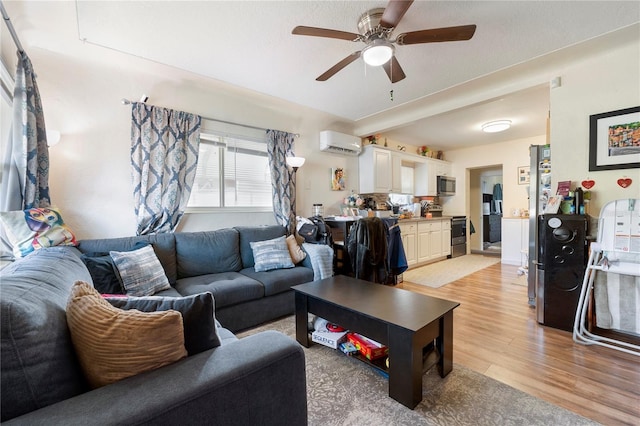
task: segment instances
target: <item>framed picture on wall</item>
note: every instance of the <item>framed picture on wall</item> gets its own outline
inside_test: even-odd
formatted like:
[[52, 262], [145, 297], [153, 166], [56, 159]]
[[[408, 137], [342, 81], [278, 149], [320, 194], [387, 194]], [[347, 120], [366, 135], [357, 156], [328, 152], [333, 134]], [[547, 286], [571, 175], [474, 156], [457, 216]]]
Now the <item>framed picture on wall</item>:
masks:
[[530, 166], [519, 166], [518, 168], [517, 177], [519, 186], [520, 185], [528, 185], [530, 182]]
[[331, 168], [331, 189], [334, 191], [342, 191], [346, 189], [346, 177], [343, 168]]
[[590, 116], [589, 171], [621, 169], [640, 168], [640, 106], [608, 112]]

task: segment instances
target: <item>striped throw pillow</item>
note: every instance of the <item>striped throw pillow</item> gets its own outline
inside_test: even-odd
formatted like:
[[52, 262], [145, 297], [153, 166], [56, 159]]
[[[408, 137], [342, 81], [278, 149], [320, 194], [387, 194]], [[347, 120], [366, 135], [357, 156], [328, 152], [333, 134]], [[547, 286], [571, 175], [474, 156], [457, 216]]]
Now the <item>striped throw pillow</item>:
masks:
[[116, 266], [124, 288], [127, 294], [133, 296], [150, 296], [162, 290], [170, 289], [170, 285], [163, 268], [154, 251], [150, 244], [139, 249], [125, 252], [113, 251], [109, 252]]
[[286, 241], [284, 236], [269, 240], [254, 242], [249, 242], [252, 249], [255, 264], [254, 267], [256, 272], [268, 271], [273, 269], [292, 268], [295, 266], [292, 261]]
[[66, 311], [67, 321], [75, 350], [86, 378], [92, 388], [97, 388], [146, 371], [152, 370], [177, 361], [187, 356], [184, 341], [183, 321], [181, 313], [173, 310], [154, 312], [141, 312], [137, 310], [125, 311], [114, 307], [108, 302], [89, 284], [79, 280], [72, 288]]

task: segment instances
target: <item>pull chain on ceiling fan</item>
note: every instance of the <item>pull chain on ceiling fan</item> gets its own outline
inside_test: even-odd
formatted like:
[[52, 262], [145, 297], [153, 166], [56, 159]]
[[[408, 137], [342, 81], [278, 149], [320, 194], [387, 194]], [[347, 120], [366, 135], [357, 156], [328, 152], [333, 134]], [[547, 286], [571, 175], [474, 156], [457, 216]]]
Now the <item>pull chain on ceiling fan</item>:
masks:
[[392, 33], [413, 2], [413, 0], [390, 0], [386, 8], [378, 8], [370, 10], [360, 16], [357, 27], [360, 34], [316, 27], [298, 26], [292, 30], [291, 34], [340, 39], [355, 42], [363, 42], [367, 45], [361, 50], [353, 53], [343, 59], [315, 79], [319, 81], [326, 81], [342, 69], [362, 56], [366, 64], [373, 66], [382, 66], [392, 83], [403, 80], [406, 76], [395, 56], [395, 45], [406, 45], [439, 42], [468, 40], [472, 38], [476, 29], [476, 25], [469, 25], [414, 31], [400, 34], [395, 39], [391, 39]]

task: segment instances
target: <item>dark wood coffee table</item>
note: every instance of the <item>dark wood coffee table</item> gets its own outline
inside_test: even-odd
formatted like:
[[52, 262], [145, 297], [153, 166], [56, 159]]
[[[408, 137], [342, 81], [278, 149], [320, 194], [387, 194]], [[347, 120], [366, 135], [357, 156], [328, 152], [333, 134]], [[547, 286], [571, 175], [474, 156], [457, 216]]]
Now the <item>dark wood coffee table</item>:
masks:
[[453, 311], [459, 303], [436, 298], [344, 276], [337, 276], [292, 287], [295, 292], [296, 332], [296, 340], [307, 348], [311, 342], [308, 330], [308, 314], [311, 313], [384, 344], [389, 347], [389, 396], [406, 406], [413, 409], [422, 399], [423, 348], [436, 339], [436, 346], [440, 353], [439, 370], [441, 377], [445, 377], [452, 369], [453, 333]]

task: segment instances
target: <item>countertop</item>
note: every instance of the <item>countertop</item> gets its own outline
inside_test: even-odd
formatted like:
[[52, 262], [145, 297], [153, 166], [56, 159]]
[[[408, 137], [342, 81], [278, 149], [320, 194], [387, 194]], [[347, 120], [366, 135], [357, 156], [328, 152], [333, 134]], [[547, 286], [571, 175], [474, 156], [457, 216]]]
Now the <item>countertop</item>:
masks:
[[439, 217], [434, 217], [430, 218], [422, 217], [414, 217], [407, 219], [398, 219], [399, 224], [400, 223], [415, 222], [428, 221], [449, 220], [453, 219], [452, 218], [451, 216], [443, 216]]

